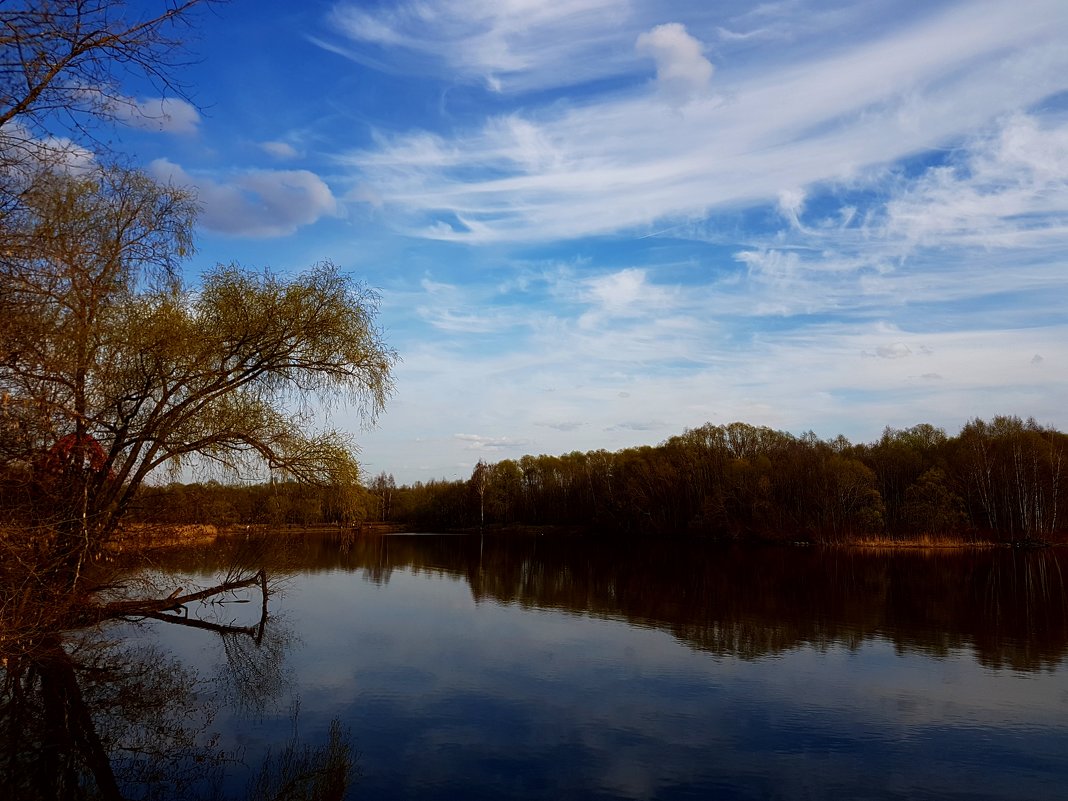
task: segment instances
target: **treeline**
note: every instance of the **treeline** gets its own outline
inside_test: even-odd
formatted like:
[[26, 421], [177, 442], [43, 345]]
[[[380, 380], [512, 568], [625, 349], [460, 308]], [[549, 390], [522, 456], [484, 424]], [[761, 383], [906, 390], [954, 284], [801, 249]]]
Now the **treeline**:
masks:
[[969, 422], [955, 438], [928, 423], [901, 430], [887, 428], [878, 442], [854, 445], [843, 437], [827, 440], [740, 423], [700, 426], [659, 444], [610, 452], [600, 450], [478, 464], [467, 481], [432, 481], [399, 488], [392, 493], [390, 516], [412, 527], [428, 530], [494, 525], [544, 525], [577, 526], [639, 535], [700, 534], [726, 539], [799, 540], [830, 542], [869, 538], [1022, 541], [1054, 540], [1064, 534], [1068, 503], [1065, 488], [1068, 437], [1055, 429], [1008, 416]]
[[904, 429], [886, 429], [877, 443], [853, 444], [843, 437], [826, 440], [740, 423], [700, 426], [655, 446], [536, 456], [477, 465], [468, 480], [436, 480], [397, 487], [393, 477], [383, 473], [364, 486], [331, 489], [285, 481], [238, 487], [214, 482], [145, 488], [140, 494], [132, 516], [140, 522], [170, 524], [349, 526], [375, 521], [389, 521], [426, 531], [502, 526], [559, 526], [637, 535], [697, 534], [727, 540], [770, 540], [840, 542], [869, 538], [953, 540], [1050, 541], [1064, 538], [1068, 516], [1065, 467], [1068, 462], [1068, 435], [1019, 417], [996, 417], [992, 421], [972, 420], [954, 437], [927, 423]]
[[362, 486], [338, 487], [313, 485], [292, 481], [275, 481], [251, 485], [236, 485], [209, 481], [202, 483], [173, 483], [163, 486], [148, 486], [141, 489], [128, 517], [132, 522], [151, 525], [176, 526], [195, 524], [211, 524], [224, 527], [238, 525], [315, 527], [325, 525], [346, 527], [381, 518], [378, 499]]

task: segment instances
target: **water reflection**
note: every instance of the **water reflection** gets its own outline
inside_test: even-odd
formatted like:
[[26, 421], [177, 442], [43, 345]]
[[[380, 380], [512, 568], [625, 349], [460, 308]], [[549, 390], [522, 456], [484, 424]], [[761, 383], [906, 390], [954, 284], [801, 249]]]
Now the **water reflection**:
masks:
[[[239, 749], [224, 747], [215, 724], [216, 710], [224, 704], [249, 718], [261, 714], [290, 690], [285, 657], [293, 638], [282, 621], [269, 621], [267, 574], [240, 577], [231, 572], [208, 582], [206, 589], [174, 593], [169, 604], [115, 596], [119, 584], [111, 584], [96, 597], [48, 591], [46, 607], [25, 593], [16, 611], [10, 593], [5, 594], [0, 640], [0, 782], [6, 798], [30, 801], [37, 799], [220, 799], [234, 797], [227, 775], [244, 757]], [[341, 798], [351, 778], [354, 755], [342, 728], [332, 725], [327, 745], [315, 750], [299, 742], [295, 725], [290, 740], [280, 740], [249, 780], [250, 798]], [[217, 638], [226, 657], [216, 674], [204, 676], [179, 656], [136, 633], [144, 621], [175, 624], [201, 638]], [[120, 585], [128, 593], [133, 585], [142, 591], [154, 582], [144, 574]], [[254, 601], [245, 615], [234, 614], [232, 607]]]
[[3, 693], [0, 703], [0, 730], [4, 731], [0, 768], [10, 798], [35, 799], [124, 798], [135, 788], [155, 788], [152, 794], [136, 792], [137, 797], [154, 797], [166, 785], [166, 797], [199, 797], [231, 756], [214, 749], [206, 734], [211, 723], [210, 706], [199, 702], [197, 677], [171, 656], [152, 648], [128, 648], [90, 636], [61, 637], [52, 633], [43, 635], [33, 649], [5, 662]]
[[288, 600], [306, 641], [298, 670], [310, 710], [338, 710], [359, 739], [366, 771], [360, 790], [378, 798], [430, 799], [509, 798], [1057, 798], [1068, 776], [1068, 674], [1064, 673], [1064, 592], [1056, 552], [881, 553], [802, 549], [709, 549], [698, 542], [645, 543], [538, 538], [480, 541], [477, 537], [397, 537], [347, 544], [347, 552], [317, 541], [304, 544], [309, 572]]
[[[288, 543], [283, 561], [304, 571], [357, 571], [374, 583], [387, 584], [395, 571], [464, 578], [476, 600], [605, 617], [669, 631], [688, 645], [717, 655], [755, 658], [805, 646], [824, 648], [836, 643], [852, 648], [875, 637], [891, 640], [898, 649], [939, 656], [969, 646], [983, 666], [1020, 671], [1048, 670], [1062, 663], [1068, 653], [1068, 594], [1065, 583], [1066, 549], [871, 550], [835, 548], [721, 548], [694, 541], [658, 542], [591, 538], [440, 536], [392, 536], [376, 538], [313, 537]], [[205, 554], [175, 555], [179, 567], [207, 569], [211, 557]]]
[[[1055, 798], [1068, 777], [1062, 756], [1068, 744], [1068, 613], [1062, 551], [881, 552], [815, 548], [729, 549], [691, 541], [659, 543], [590, 538], [395, 537], [277, 540], [248, 568], [289, 575], [265, 604], [251, 587], [245, 603], [202, 605], [179, 626], [150, 621], [147, 629], [42, 630], [32, 647], [5, 648], [0, 717], [0, 776], [19, 798], [126, 798], [275, 797], [301, 775], [324, 797], [340, 797], [357, 741], [365, 773], [359, 795], [377, 798], [951, 798]], [[168, 553], [155, 568], [209, 584], [243, 544], [222, 542], [210, 551]], [[292, 700], [299, 699], [301, 727], [323, 734], [309, 750], [294, 735]]]

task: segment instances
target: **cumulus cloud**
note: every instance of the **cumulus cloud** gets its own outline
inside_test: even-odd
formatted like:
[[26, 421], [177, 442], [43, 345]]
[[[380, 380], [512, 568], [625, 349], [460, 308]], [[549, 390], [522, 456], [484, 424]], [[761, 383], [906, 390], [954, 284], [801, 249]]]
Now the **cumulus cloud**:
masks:
[[149, 131], [185, 135], [197, 133], [201, 115], [194, 106], [181, 98], [167, 97], [147, 99], [114, 104], [114, 112], [118, 118], [128, 126]]
[[149, 171], [156, 179], [194, 188], [202, 211], [199, 221], [208, 229], [229, 235], [265, 238], [287, 235], [326, 216], [338, 215], [338, 205], [329, 187], [316, 174], [303, 170], [252, 170], [230, 174], [223, 180], [203, 175], [190, 174], [179, 166], [165, 159], [158, 159], [149, 164]]
[[0, 161], [15, 165], [32, 168], [36, 166], [45, 165], [61, 169], [73, 175], [83, 174], [97, 167], [96, 158], [92, 151], [66, 137], [52, 136], [39, 137], [18, 122], [10, 121], [0, 127]]
[[142, 99], [110, 94], [97, 87], [81, 86], [74, 92], [87, 106], [100, 108], [115, 120], [130, 127], [148, 131], [184, 135], [197, 133], [201, 115], [193, 104], [179, 97], [155, 97]]
[[706, 92], [711, 82], [714, 67], [703, 54], [701, 43], [686, 31], [686, 27], [678, 23], [661, 24], [638, 36], [636, 46], [639, 52], [651, 56], [656, 64], [658, 89], [673, 102], [685, 102]]

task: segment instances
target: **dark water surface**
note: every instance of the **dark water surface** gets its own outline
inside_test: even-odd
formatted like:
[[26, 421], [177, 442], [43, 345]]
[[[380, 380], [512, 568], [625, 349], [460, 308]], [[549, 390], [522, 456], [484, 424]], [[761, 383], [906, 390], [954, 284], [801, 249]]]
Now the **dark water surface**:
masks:
[[[219, 732], [218, 749], [242, 760], [224, 767], [222, 789], [239, 795], [252, 765], [291, 734], [295, 720], [302, 743], [320, 744], [335, 717], [349, 732], [362, 775], [351, 797], [374, 799], [914, 799], [1059, 799], [1068, 797], [1068, 553], [1058, 549], [882, 552], [818, 548], [728, 549], [690, 541], [630, 543], [604, 539], [486, 538], [475, 536], [398, 536], [350, 541], [308, 539], [292, 546], [289, 577], [270, 603], [271, 617], [263, 639], [235, 638], [159, 623], [123, 630], [126, 647], [210, 680], [197, 698], [215, 714], [203, 732]], [[163, 568], [207, 576], [212, 556], [175, 554]], [[237, 620], [259, 602], [190, 612]]]

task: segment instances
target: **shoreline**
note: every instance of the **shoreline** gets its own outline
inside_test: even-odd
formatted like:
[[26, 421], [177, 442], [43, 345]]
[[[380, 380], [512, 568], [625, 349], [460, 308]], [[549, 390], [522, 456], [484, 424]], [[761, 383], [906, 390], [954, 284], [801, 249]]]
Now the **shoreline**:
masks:
[[[377, 522], [345, 527], [331, 525], [309, 526], [256, 524], [252, 525], [234, 525], [194, 524], [172, 525], [133, 524], [125, 528], [106, 550], [115, 554], [145, 552], [162, 549], [212, 546], [220, 539], [248, 536], [285, 538], [312, 536], [374, 537], [394, 535], [445, 534], [467, 536], [520, 537], [547, 536], [553, 538], [582, 537], [613, 537], [630, 541], [645, 539], [655, 540], [665, 538], [625, 535], [579, 526], [543, 525], [498, 525], [423, 532], [400, 523]], [[1064, 546], [1065, 541], [1029, 540], [1011, 541], [955, 538], [913, 537], [900, 538], [870, 537], [838, 541], [753, 538], [717, 538], [698, 533], [681, 533], [668, 540], [705, 540], [711, 545], [817, 547], [877, 550], [979, 550], [998, 548], [1028, 550]]]

